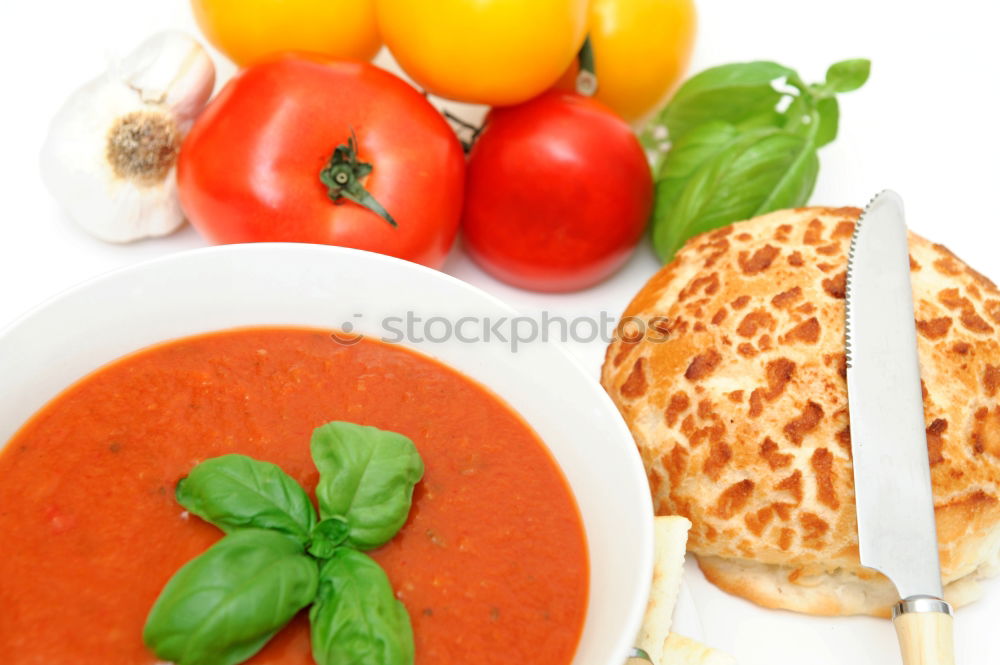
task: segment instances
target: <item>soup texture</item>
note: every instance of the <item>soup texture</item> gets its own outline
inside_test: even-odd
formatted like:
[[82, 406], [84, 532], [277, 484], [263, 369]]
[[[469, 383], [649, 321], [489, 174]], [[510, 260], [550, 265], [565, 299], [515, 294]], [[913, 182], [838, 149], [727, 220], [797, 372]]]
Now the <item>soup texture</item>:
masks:
[[[180, 567], [223, 536], [217, 528], [184, 512], [173, 496], [176, 483], [200, 461], [228, 453], [241, 453], [279, 465], [311, 492], [319, 479], [308, 450], [312, 429], [330, 420], [345, 420], [399, 432], [413, 439], [426, 466], [407, 523], [393, 541], [370, 553], [383, 566], [412, 620], [418, 665], [569, 664], [579, 639], [587, 603], [588, 561], [582, 521], [568, 485], [542, 442], [514, 411], [480, 385], [436, 361], [402, 348], [366, 339], [351, 345], [336, 342], [326, 330], [262, 328], [228, 331], [174, 341], [126, 357], [88, 376], [48, 404], [0, 451], [0, 649], [4, 664], [151, 665], [159, 661], [140, 639], [146, 615], [163, 586]], [[301, 614], [249, 662], [258, 665], [306, 665], [312, 662], [307, 618]]]

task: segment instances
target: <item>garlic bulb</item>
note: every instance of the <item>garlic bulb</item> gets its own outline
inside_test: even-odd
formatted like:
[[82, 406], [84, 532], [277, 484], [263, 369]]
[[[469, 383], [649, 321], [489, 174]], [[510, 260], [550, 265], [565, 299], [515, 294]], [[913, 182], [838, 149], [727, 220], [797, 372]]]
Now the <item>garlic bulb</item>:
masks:
[[74, 220], [92, 235], [110, 242], [128, 242], [147, 237], [167, 235], [178, 228], [184, 220], [177, 196], [175, 164], [182, 140], [210, 96], [215, 82], [214, 66], [205, 49], [192, 38], [178, 31], [165, 31], [150, 37], [119, 63], [113, 63], [105, 73], [76, 90], [54, 117], [41, 154], [41, 174], [46, 186]]

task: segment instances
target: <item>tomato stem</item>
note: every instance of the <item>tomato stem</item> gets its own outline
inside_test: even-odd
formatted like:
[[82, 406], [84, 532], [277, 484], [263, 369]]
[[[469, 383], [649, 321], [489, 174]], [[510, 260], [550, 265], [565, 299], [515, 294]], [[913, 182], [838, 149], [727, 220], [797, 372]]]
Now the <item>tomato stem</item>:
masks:
[[364, 207], [380, 216], [393, 227], [398, 227], [397, 223], [384, 207], [361, 184], [362, 179], [371, 173], [373, 166], [369, 163], [359, 161], [357, 153], [357, 140], [353, 128], [346, 145], [342, 144], [336, 147], [329, 161], [319, 174], [321, 182], [328, 188], [327, 195], [335, 204], [339, 204], [342, 198]]
[[484, 125], [476, 125], [465, 120], [457, 116], [446, 109], [442, 109], [442, 114], [448, 120], [456, 124], [459, 128], [470, 132], [469, 140], [465, 140], [460, 137], [460, 142], [465, 153], [469, 153], [472, 147], [479, 135], [484, 129]]
[[594, 53], [592, 44], [589, 34], [585, 39], [577, 57], [578, 57], [579, 70], [575, 82], [576, 91], [580, 94], [588, 97], [596, 94], [598, 86], [598, 81], [596, 73]]

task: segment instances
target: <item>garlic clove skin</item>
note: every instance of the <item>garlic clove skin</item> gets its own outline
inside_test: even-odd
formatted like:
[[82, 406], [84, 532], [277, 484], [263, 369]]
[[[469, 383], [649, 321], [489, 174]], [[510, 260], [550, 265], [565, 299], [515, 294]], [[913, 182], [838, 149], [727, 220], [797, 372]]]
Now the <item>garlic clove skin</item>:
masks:
[[121, 61], [73, 93], [54, 117], [41, 152], [40, 165], [43, 182], [73, 220], [91, 234], [105, 241], [120, 243], [169, 234], [181, 226], [185, 220], [178, 200], [175, 167], [181, 142], [214, 88], [214, 67], [206, 51], [193, 39], [175, 30], [154, 35]]
[[118, 64], [120, 78], [129, 86], [139, 92], [141, 98], [148, 104], [166, 105], [187, 126], [181, 126], [183, 133], [187, 131], [210, 97], [215, 82], [215, 68], [205, 49], [196, 41], [180, 31], [171, 30], [159, 33], [146, 40]]

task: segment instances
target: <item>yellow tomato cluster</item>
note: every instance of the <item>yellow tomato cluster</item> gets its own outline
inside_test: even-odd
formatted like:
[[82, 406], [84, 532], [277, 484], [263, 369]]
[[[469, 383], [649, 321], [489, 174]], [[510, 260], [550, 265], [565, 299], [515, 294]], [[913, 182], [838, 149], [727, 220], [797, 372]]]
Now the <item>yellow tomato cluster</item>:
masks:
[[596, 97], [629, 121], [638, 121], [662, 103], [683, 76], [693, 47], [696, 19], [694, 0], [436, 0], [433, 4], [411, 0], [192, 0], [195, 16], [210, 41], [240, 65], [248, 65], [280, 50], [313, 51], [338, 58], [371, 59], [384, 41], [402, 68], [420, 85], [434, 94], [466, 102], [503, 106], [520, 103], [573, 76], [577, 55], [589, 33], [598, 84]]

